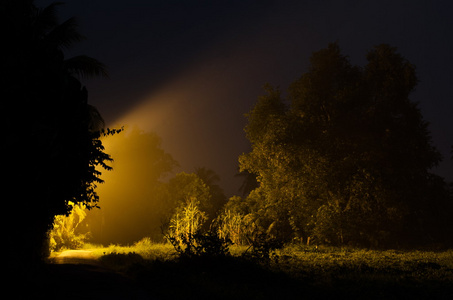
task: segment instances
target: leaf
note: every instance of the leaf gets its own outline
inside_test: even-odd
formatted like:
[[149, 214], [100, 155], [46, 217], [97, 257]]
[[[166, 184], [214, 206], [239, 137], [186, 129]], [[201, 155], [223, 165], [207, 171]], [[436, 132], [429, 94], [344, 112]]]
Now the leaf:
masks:
[[65, 69], [69, 71], [72, 74], [81, 78], [86, 78], [101, 77], [108, 78], [107, 68], [106, 65], [95, 59], [85, 55], [80, 55], [67, 59], [64, 63]]

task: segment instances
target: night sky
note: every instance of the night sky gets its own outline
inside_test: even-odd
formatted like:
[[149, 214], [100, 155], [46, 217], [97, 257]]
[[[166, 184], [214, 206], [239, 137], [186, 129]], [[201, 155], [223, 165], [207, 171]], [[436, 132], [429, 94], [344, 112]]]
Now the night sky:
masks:
[[[244, 115], [252, 108], [265, 83], [280, 87], [284, 93], [289, 84], [306, 72], [311, 53], [326, 47], [329, 42], [338, 41], [343, 53], [349, 56], [353, 64], [364, 65], [366, 52], [375, 45], [387, 43], [398, 48], [398, 52], [416, 66], [420, 83], [410, 99], [418, 102], [425, 119], [429, 121], [434, 143], [444, 157], [444, 163], [434, 171], [453, 181], [453, 164], [450, 159], [450, 148], [453, 143], [453, 2], [449, 0], [371, 1], [283, 1], [235, 1], [213, 0], [209, 1], [97, 0], [66, 0], [59, 12], [62, 21], [73, 16], [77, 17], [81, 33], [89, 38], [67, 52], [67, 57], [84, 54], [97, 58], [108, 66], [110, 78], [83, 80], [89, 91], [89, 102], [100, 110], [108, 126], [137, 125], [143, 130], [156, 132], [163, 140], [162, 146], [182, 165], [178, 171], [193, 172], [196, 167], [208, 167], [218, 172], [227, 197], [237, 193], [241, 182], [236, 179], [238, 155], [250, 149], [243, 130], [246, 123]], [[45, 6], [54, 1], [36, 0], [37, 7]]]

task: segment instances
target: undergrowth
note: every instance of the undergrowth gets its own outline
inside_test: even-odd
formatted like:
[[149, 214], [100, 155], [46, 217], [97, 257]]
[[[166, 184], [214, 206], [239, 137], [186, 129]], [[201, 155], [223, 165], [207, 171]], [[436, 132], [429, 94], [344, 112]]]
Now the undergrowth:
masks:
[[182, 256], [169, 244], [157, 244], [148, 239], [144, 239], [128, 247], [114, 245], [92, 250], [102, 264], [135, 280], [142, 288], [147, 289], [159, 299], [298, 299], [303, 298], [318, 299], [346, 297], [369, 299], [453, 299], [453, 250], [440, 252], [387, 250], [383, 251], [359, 249], [307, 246], [299, 244], [290, 244], [279, 249], [273, 247], [272, 243], [262, 248], [266, 259], [259, 255], [253, 256], [249, 247], [230, 245], [228, 255], [217, 256], [207, 255]]
[[153, 260], [157, 259], [162, 260], [170, 260], [175, 258], [177, 254], [171, 245], [167, 243], [155, 243], [149, 238], [145, 238], [129, 246], [124, 246], [112, 244], [107, 247], [96, 245], [91, 245], [87, 244], [84, 248], [92, 251], [93, 256], [100, 258], [107, 255], [114, 254], [122, 254], [135, 253], [139, 255], [146, 260]]

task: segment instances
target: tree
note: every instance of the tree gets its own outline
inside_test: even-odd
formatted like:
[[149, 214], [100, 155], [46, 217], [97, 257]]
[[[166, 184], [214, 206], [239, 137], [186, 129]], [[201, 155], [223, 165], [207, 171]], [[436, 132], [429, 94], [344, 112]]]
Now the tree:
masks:
[[241, 177], [243, 178], [243, 182], [241, 186], [238, 191], [241, 192], [242, 196], [246, 196], [251, 193], [250, 192], [258, 187], [257, 177], [256, 174], [251, 173], [246, 170], [240, 172], [235, 175], [235, 177]]
[[5, 159], [4, 170], [7, 177], [3, 182], [3, 190], [18, 194], [14, 199], [8, 202], [6, 209], [21, 215], [28, 225], [25, 232], [23, 227], [17, 231], [11, 230], [8, 238], [15, 247], [11, 247], [11, 261], [22, 262], [25, 270], [29, 263], [38, 261], [42, 255], [42, 250], [45, 245], [45, 235], [52, 223], [55, 215], [68, 213], [71, 208], [67, 203], [83, 203], [90, 207], [96, 206], [98, 199], [95, 189], [96, 185], [102, 182], [101, 173], [97, 166], [110, 170], [107, 164], [112, 158], [105, 152], [99, 137], [119, 132], [115, 130], [100, 130], [103, 124], [102, 119], [96, 109], [87, 103], [88, 93], [79, 81], [79, 77], [106, 75], [105, 67], [95, 59], [84, 56], [65, 59], [63, 51], [84, 38], [77, 32], [77, 24], [73, 18], [59, 24], [56, 14], [58, 3], [39, 10], [31, 0], [5, 0], [0, 4], [0, 17], [2, 21], [3, 56], [0, 79], [4, 99], [2, 104], [5, 112], [1, 151]]
[[170, 179], [167, 185], [167, 191], [168, 195], [167, 201], [171, 216], [179, 208], [187, 206], [190, 203], [194, 203], [204, 214], [212, 210], [211, 196], [209, 188], [205, 182], [194, 173], [188, 173], [182, 172], [175, 175], [175, 177]]
[[230, 239], [233, 244], [238, 245], [245, 245], [249, 244], [250, 238], [253, 234], [255, 230], [255, 225], [252, 219], [252, 215], [244, 215], [240, 213], [229, 210], [225, 210], [218, 218], [217, 222], [219, 223], [217, 230], [219, 237], [225, 239]]
[[170, 237], [170, 241], [179, 245], [187, 244], [190, 245], [193, 235], [200, 231], [209, 218], [207, 212], [212, 210], [210, 189], [204, 181], [194, 173], [190, 174], [183, 172], [179, 173], [166, 184], [166, 193], [165, 198], [167, 205], [168, 224], [164, 224], [168, 228], [162, 228], [167, 239]]
[[170, 220], [169, 227], [166, 234], [167, 239], [178, 249], [187, 245], [188, 249], [184, 249], [188, 252], [191, 252], [192, 240], [197, 233], [199, 233], [203, 225], [207, 219], [207, 215], [199, 209], [199, 204], [196, 198], [187, 198], [184, 204], [178, 207]]
[[210, 202], [212, 203], [211, 210], [206, 212], [210, 215], [212, 219], [216, 214], [223, 206], [226, 202], [226, 197], [224, 193], [222, 188], [218, 184], [220, 178], [216, 172], [210, 169], [202, 167], [200, 168], [196, 168], [195, 173], [208, 187], [210, 192], [211, 198]]
[[435, 225], [432, 221], [433, 212], [447, 206], [442, 185], [428, 170], [440, 161], [439, 152], [432, 146], [427, 123], [423, 119], [417, 104], [410, 101], [409, 97], [417, 82], [415, 67], [388, 45], [377, 46], [367, 54], [368, 64], [363, 68], [351, 65], [348, 58], [341, 54], [338, 44], [331, 44], [326, 48], [312, 54], [309, 71], [289, 86], [288, 101], [283, 100], [278, 90], [266, 86], [267, 95], [260, 98], [255, 106], [248, 115], [248, 123], [245, 130], [252, 147], [252, 152], [239, 156], [240, 170], [256, 174], [260, 185], [251, 196], [258, 200], [261, 224], [277, 234], [283, 239], [314, 237], [321, 243], [375, 246], [405, 244], [430, 240], [442, 222]]

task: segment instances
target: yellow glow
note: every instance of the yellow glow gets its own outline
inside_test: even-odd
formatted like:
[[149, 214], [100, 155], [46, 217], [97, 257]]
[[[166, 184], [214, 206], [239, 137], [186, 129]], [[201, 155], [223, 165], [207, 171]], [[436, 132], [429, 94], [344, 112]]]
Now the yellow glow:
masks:
[[110, 154], [114, 160], [112, 164], [113, 171], [102, 171], [101, 178], [106, 181], [98, 186], [97, 191], [100, 198], [99, 204], [100, 208], [88, 211], [86, 221], [92, 234], [91, 242], [107, 244], [114, 243], [121, 243], [125, 244], [134, 242], [146, 236], [151, 236], [156, 239], [162, 238], [160, 230], [162, 215], [166, 205], [159, 193], [161, 175], [168, 173], [175, 164], [174, 160], [162, 149], [160, 138], [155, 134], [141, 131], [137, 128], [126, 128], [124, 132], [113, 136], [106, 137], [103, 141], [106, 153]]
[[71, 211], [68, 216], [62, 215], [58, 215], [54, 217], [53, 229], [49, 231], [49, 246], [51, 251], [59, 250], [62, 248], [76, 248], [80, 247], [87, 238], [89, 233], [81, 227], [81, 225], [86, 216], [86, 206], [83, 204], [75, 204], [74, 202], [68, 201], [68, 206], [71, 207]]

